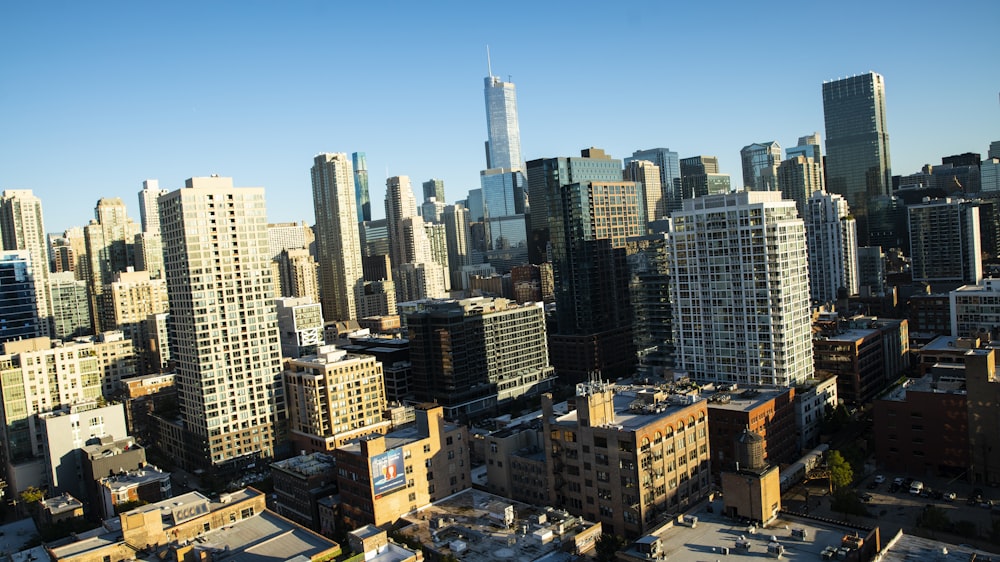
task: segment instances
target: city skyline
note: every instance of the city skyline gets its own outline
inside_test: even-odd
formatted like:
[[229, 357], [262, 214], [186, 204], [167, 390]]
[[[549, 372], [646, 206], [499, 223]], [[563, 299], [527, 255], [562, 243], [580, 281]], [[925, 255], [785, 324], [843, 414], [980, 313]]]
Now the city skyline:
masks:
[[[910, 174], [948, 154], [983, 152], [1000, 134], [995, 64], [982, 56], [990, 51], [990, 18], [969, 18], [949, 41], [906, 41], [906, 33], [927, 23], [920, 5], [866, 4], [827, 13], [819, 6], [800, 6], [793, 13], [767, 14], [767, 23], [782, 32], [755, 42], [782, 62], [768, 75], [742, 62], [739, 27], [765, 17], [744, 4], [721, 7], [632, 5], [614, 17], [629, 40], [580, 53], [577, 46], [553, 42], [544, 25], [554, 17], [582, 35], [608, 29], [607, 11], [584, 3], [568, 12], [556, 6], [531, 6], [532, 18], [520, 18], [513, 40], [505, 26], [483, 26], [483, 6], [428, 10], [413, 6], [365, 12], [363, 7], [304, 3], [279, 9], [260, 4], [236, 10], [204, 5], [132, 6], [107, 13], [68, 3], [54, 11], [32, 5], [4, 5], [4, 70], [0, 121], [7, 132], [0, 148], [1, 189], [31, 189], [44, 202], [49, 233], [86, 224], [99, 197], [122, 197], [132, 217], [139, 217], [136, 195], [145, 179], [157, 179], [164, 190], [179, 189], [187, 177], [218, 174], [267, 189], [271, 222], [311, 220], [310, 159], [323, 152], [366, 152], [376, 218], [381, 216], [385, 177], [408, 175], [415, 182], [443, 178], [449, 204], [477, 187], [486, 136], [481, 81], [488, 75], [486, 48], [489, 44], [494, 74], [517, 85], [523, 160], [570, 156], [591, 145], [618, 159], [650, 147], [667, 146], [682, 158], [702, 154], [719, 156], [721, 172], [740, 178], [740, 147], [771, 139], [788, 148], [801, 135], [824, 131], [821, 83], [874, 70], [885, 77], [887, 125], [892, 140], [893, 174]], [[312, 31], [323, 18], [366, 20], [377, 11], [379, 24], [350, 26], [333, 38]], [[703, 42], [697, 26], [673, 25], [669, 34], [656, 32], [658, 26], [680, 21], [702, 21], [724, 40]], [[352, 61], [351, 71], [315, 74], [317, 57]], [[941, 70], [964, 75], [962, 89], [935, 77]], [[863, 6], [866, 20], [884, 23], [878, 35], [856, 17]], [[681, 64], [693, 51], [709, 64], [692, 67]], [[989, 11], [988, 2], [971, 2], [963, 12]], [[575, 77], [590, 74], [586, 87], [573, 87]], [[525, 13], [529, 5], [514, 3], [508, 13]], [[568, 70], [553, 71], [557, 60]]]

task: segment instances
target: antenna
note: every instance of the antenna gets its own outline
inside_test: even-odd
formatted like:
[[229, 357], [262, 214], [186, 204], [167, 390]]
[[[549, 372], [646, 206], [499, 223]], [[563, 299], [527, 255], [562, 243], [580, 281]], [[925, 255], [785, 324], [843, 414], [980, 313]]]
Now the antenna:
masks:
[[488, 69], [488, 73], [491, 78], [492, 76], [491, 62], [489, 46], [487, 44], [486, 48], [487, 52]]

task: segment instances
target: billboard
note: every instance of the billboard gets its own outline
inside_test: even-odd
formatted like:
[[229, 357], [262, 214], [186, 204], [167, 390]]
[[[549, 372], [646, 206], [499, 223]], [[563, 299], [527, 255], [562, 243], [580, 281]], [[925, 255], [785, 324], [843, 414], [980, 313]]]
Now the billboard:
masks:
[[406, 478], [403, 459], [403, 451], [400, 447], [382, 453], [371, 458], [370, 462], [373, 493], [376, 498], [400, 488], [406, 486]]

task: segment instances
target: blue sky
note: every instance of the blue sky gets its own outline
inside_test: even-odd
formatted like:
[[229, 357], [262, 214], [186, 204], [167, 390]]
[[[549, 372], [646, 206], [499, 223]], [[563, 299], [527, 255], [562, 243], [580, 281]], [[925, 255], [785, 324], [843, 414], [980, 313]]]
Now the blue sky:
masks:
[[517, 84], [523, 154], [526, 159], [574, 155], [594, 145], [621, 159], [636, 149], [666, 146], [684, 156], [718, 155], [722, 169], [740, 183], [739, 148], [753, 142], [776, 140], [785, 148], [812, 131], [823, 133], [821, 81], [875, 70], [885, 76], [893, 173], [910, 173], [947, 155], [970, 151], [985, 154], [991, 140], [1000, 140], [1000, 66], [996, 36], [1000, 15], [996, 2], [804, 2], [800, 3], [598, 2], [0, 2], [0, 189], [33, 189], [43, 202], [48, 232], [86, 224], [99, 197], [123, 197], [138, 222], [137, 193], [144, 178], [157, 178], [162, 188], [179, 188], [188, 176], [231, 175], [238, 186], [265, 186], [270, 221], [313, 220], [309, 173], [312, 157], [319, 152], [367, 152], [374, 214], [382, 217], [385, 175], [409, 175], [415, 184], [433, 177], [444, 179], [449, 202], [465, 197], [483, 167], [485, 48], [490, 45], [494, 73]]

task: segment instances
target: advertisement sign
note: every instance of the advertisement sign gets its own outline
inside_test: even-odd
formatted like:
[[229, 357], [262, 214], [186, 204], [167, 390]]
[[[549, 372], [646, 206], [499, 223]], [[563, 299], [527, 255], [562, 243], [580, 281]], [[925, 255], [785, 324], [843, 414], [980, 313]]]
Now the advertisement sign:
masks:
[[406, 478], [403, 459], [403, 451], [400, 447], [385, 452], [371, 458], [371, 478], [374, 496], [379, 497], [406, 485]]

